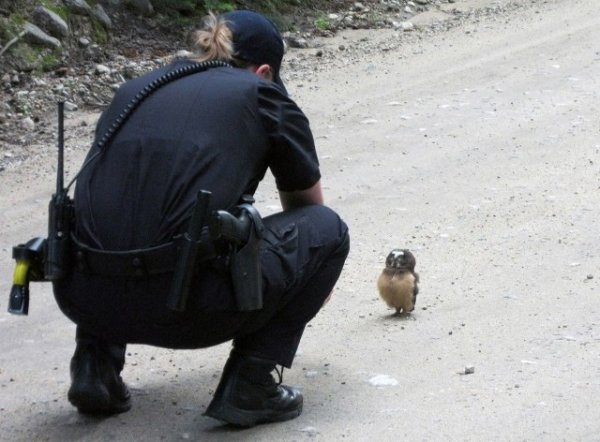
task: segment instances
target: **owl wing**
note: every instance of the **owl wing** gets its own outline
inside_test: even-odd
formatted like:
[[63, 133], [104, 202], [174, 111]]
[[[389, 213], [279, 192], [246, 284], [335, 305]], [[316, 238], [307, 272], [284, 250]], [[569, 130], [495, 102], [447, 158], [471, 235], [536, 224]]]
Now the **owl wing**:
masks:
[[413, 273], [414, 277], [413, 296], [412, 295], [413, 308], [416, 303], [416, 299], [419, 292], [419, 289], [418, 284], [420, 279], [418, 273]]

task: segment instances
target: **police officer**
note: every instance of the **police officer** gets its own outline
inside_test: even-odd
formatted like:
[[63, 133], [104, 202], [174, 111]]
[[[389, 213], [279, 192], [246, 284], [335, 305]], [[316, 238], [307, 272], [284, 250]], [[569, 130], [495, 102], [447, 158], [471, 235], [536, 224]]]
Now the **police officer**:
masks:
[[[67, 398], [82, 413], [122, 413], [130, 408], [130, 395], [121, 375], [127, 342], [174, 348], [203, 348], [233, 340], [233, 347], [214, 396], [205, 414], [230, 424], [245, 426], [291, 419], [302, 413], [302, 394], [296, 389], [276, 382], [272, 374], [277, 365], [290, 368], [305, 327], [328, 299], [349, 252], [348, 228], [335, 212], [323, 205], [319, 165], [308, 120], [286, 92], [279, 75], [285, 45], [275, 25], [260, 14], [248, 10], [207, 17], [203, 29], [195, 34], [196, 57], [176, 62], [123, 84], [97, 124], [97, 137], [110, 132], [112, 127], [121, 125], [107, 145], [94, 144], [76, 181], [73, 268], [68, 277], [53, 284], [60, 309], [77, 324], [75, 353], [71, 361], [71, 385]], [[186, 232], [199, 190], [211, 191], [209, 211], [229, 210], [241, 204], [243, 195], [252, 195], [269, 168], [275, 179], [283, 211], [262, 219], [264, 233], [260, 243], [262, 309], [248, 311], [237, 308], [231, 272], [230, 244], [210, 237], [209, 251], [198, 257], [186, 307], [182, 312], [166, 308], [177, 256], [176, 239]], [[124, 123], [118, 117], [144, 87], [183, 67], [210, 60], [224, 62], [164, 84], [139, 103]]]

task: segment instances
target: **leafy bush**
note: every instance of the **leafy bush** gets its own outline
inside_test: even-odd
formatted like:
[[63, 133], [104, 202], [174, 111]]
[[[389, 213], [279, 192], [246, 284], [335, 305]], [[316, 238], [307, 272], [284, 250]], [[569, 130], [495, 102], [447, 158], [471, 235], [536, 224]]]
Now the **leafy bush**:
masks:
[[204, 0], [204, 7], [206, 11], [211, 11], [219, 13], [228, 12], [232, 11], [236, 9], [235, 5], [231, 1], [215, 0]]

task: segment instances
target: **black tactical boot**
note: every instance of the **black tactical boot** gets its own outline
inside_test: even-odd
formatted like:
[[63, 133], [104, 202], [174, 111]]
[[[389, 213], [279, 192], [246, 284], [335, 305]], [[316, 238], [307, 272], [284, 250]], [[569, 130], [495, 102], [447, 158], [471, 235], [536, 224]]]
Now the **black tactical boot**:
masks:
[[117, 361], [124, 360], [124, 346], [108, 344], [98, 339], [78, 339], [76, 349], [70, 365], [72, 383], [68, 393], [68, 400], [83, 414], [113, 414], [125, 412], [131, 408], [130, 395], [128, 389], [119, 374], [123, 366]]
[[283, 421], [295, 418], [301, 414], [303, 402], [303, 396], [297, 389], [276, 383], [270, 373], [275, 367], [276, 363], [259, 357], [243, 354], [233, 350], [226, 364], [218, 387], [205, 415], [238, 426], [248, 427], [263, 423]]

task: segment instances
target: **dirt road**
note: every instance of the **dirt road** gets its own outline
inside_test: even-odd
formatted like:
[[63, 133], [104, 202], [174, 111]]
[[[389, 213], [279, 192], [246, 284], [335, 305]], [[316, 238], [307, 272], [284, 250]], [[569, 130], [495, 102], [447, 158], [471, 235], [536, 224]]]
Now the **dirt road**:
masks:
[[[313, 75], [289, 78], [288, 87], [311, 119], [320, 154], [328, 203], [341, 213], [351, 227], [353, 249], [332, 301], [308, 327], [293, 369], [285, 372], [284, 382], [303, 386], [306, 408], [298, 420], [238, 432], [201, 415], [213, 394], [229, 345], [198, 351], [174, 351], [131, 345], [123, 376], [132, 388], [134, 408], [125, 414], [101, 420], [79, 416], [66, 401], [74, 328], [58, 311], [47, 284], [33, 285], [29, 318], [0, 314], [0, 439], [10, 441], [198, 440], [339, 441], [600, 441], [600, 226], [600, 128], [600, 17], [596, 0], [533, 1], [509, 14], [477, 18], [452, 30], [391, 45], [399, 36], [392, 31], [350, 32], [322, 42], [325, 54], [344, 45], [349, 55], [328, 62], [314, 55], [316, 48], [290, 55], [305, 63], [322, 63]], [[45, 230], [45, 209], [52, 189], [51, 160], [43, 155], [20, 168], [1, 172], [0, 308], [4, 313], [12, 276], [11, 246]], [[409, 318], [395, 318], [379, 299], [374, 285], [388, 251], [396, 246], [413, 249], [422, 281], [416, 312]], [[80, 163], [91, 128], [78, 125], [81, 118], [93, 125], [96, 115], [80, 115], [67, 121], [71, 132], [68, 173], [74, 173]], [[262, 213], [275, 211], [277, 198], [271, 181], [257, 195]], [[350, 52], [359, 43], [374, 49], [363, 56]], [[470, 7], [482, 1], [457, 2], [455, 7]]]

